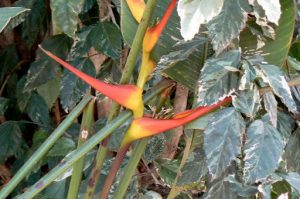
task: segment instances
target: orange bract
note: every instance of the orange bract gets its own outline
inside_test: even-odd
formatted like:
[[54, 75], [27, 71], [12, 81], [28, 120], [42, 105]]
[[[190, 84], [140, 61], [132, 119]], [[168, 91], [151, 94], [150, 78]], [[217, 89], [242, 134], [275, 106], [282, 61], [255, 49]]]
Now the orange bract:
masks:
[[133, 16], [136, 20], [139, 24], [141, 20], [145, 9], [145, 2], [142, 0], [126, 0], [128, 6]]

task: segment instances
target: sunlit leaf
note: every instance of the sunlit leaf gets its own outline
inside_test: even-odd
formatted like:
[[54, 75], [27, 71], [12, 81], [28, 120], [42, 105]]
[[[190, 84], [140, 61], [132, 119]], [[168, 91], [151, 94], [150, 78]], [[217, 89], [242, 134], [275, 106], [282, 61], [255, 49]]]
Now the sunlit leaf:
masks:
[[193, 38], [198, 32], [201, 24], [207, 23], [208, 22], [212, 19], [219, 14], [222, 8], [224, 0], [179, 0], [177, 10], [180, 17], [181, 30], [181, 34], [185, 40], [189, 40]]
[[209, 124], [204, 132], [204, 148], [207, 160], [208, 168], [214, 179], [220, 177], [225, 170], [230, 164], [241, 152], [241, 143], [242, 135], [245, 131], [246, 124], [245, 124], [244, 120], [240, 114], [232, 108], [227, 108], [220, 111], [211, 118]]
[[281, 8], [280, 1], [278, 0], [267, 1], [263, 0], [257, 0], [257, 2], [265, 11], [265, 13], [269, 21], [278, 25], [278, 23], [280, 18], [281, 12]]
[[4, 31], [7, 31], [12, 29], [22, 23], [30, 10], [25, 8], [19, 7], [2, 7], [4, 8], [0, 8], [0, 33]]
[[[247, 130], [246, 136], [247, 136], [246, 142], [244, 148], [245, 157], [244, 160], [244, 178], [245, 182], [250, 183], [254, 183], [257, 181], [261, 180], [271, 174], [277, 167], [284, 148], [284, 141], [282, 135], [278, 131], [278, 130], [268, 123], [260, 120], [256, 120], [251, 123]], [[272, 145], [272, 148], [268, 147]]]

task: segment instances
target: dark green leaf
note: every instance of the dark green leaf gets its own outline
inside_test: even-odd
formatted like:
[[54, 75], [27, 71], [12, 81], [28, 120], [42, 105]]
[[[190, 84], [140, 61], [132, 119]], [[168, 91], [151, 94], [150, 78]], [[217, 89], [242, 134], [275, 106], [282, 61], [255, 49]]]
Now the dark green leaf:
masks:
[[25, 146], [26, 146], [24, 142], [22, 137], [22, 133], [17, 123], [12, 121], [8, 121], [0, 125], [0, 164], [4, 163], [6, 159], [10, 156], [14, 155], [14, 156], [18, 157], [24, 153]]
[[69, 57], [72, 60], [81, 57], [85, 57], [92, 45], [88, 39], [92, 29], [93, 29], [93, 26], [86, 26], [76, 33], [76, 36], [72, 47], [70, 52]]
[[163, 151], [165, 147], [166, 138], [164, 134], [161, 134], [153, 137], [149, 140], [144, 153], [143, 156], [146, 161], [151, 162], [158, 158], [161, 154]]
[[[67, 70], [65, 70], [64, 76], [62, 80], [62, 83], [60, 95], [62, 107], [67, 111], [75, 106], [77, 102], [79, 102], [83, 95], [87, 92], [90, 87], [80, 79], [78, 78], [72, 73]], [[91, 76], [95, 77], [96, 74], [95, 67], [89, 58], [77, 58], [71, 62], [71, 66], [72, 65], [78, 69]]]
[[164, 181], [166, 183], [169, 185], [172, 185], [176, 177], [178, 169], [179, 169], [180, 161], [181, 160], [170, 160], [162, 159], [164, 160], [160, 160], [158, 164], [158, 172], [160, 176]]
[[240, 59], [240, 52], [236, 50], [232, 50], [222, 54], [219, 57], [207, 59], [205, 64], [201, 72], [200, 78], [198, 84], [199, 84], [198, 97], [197, 101], [199, 106], [203, 106], [209, 104], [213, 104], [223, 98], [233, 93], [236, 89], [238, 85], [238, 75], [226, 69], [226, 66], [230, 66], [233, 67], [238, 68], [239, 63]]
[[50, 126], [51, 128], [51, 125], [49, 113], [47, 105], [43, 99], [42, 97], [37, 94], [33, 93], [27, 106], [26, 111], [31, 120], [35, 122], [47, 131]]
[[277, 95], [281, 98], [282, 102], [286, 105], [291, 112], [297, 112], [297, 108], [294, 100], [291, 94], [291, 91], [289, 87], [285, 77], [285, 73], [278, 67], [273, 65], [263, 63], [259, 65], [263, 73], [262, 75], [265, 82], [269, 83], [270, 85], [273, 89], [276, 95]]
[[14, 68], [15, 68], [17, 64], [19, 59], [18, 57], [18, 53], [15, 45], [9, 45], [7, 46], [1, 50], [0, 57], [0, 84], [3, 82], [4, 78], [7, 74], [7, 73], [12, 72]]
[[45, 1], [43, 0], [20, 0], [15, 3], [16, 6], [29, 8], [31, 11], [24, 21], [21, 25], [21, 29], [22, 37], [26, 42], [30, 46], [32, 46], [35, 42], [40, 32], [46, 32], [45, 27], [47, 12], [47, 6]]
[[221, 52], [229, 45], [231, 41], [239, 36], [239, 34], [245, 26], [247, 19], [247, 14], [243, 9], [240, 4], [242, 2], [239, 0], [226, 0], [224, 2], [222, 10], [220, 14], [208, 23], [208, 27], [209, 35], [212, 39], [212, 43], [215, 51], [219, 54]]
[[30, 10], [25, 8], [19, 7], [2, 7], [4, 8], [0, 8], [0, 33], [10, 30], [17, 26], [21, 23], [23, 22], [29, 11]]
[[60, 79], [56, 77], [57, 78], [55, 78], [40, 86], [37, 89], [38, 94], [43, 98], [47, 105], [49, 109], [51, 109], [54, 103], [58, 97], [59, 96], [60, 86]]
[[74, 0], [70, 1], [58, 0], [51, 0], [51, 5], [50, 3], [52, 13], [52, 17], [54, 29], [55, 34], [62, 32], [73, 38], [75, 37], [75, 32], [76, 32], [79, 21], [78, 15], [81, 11], [83, 6], [84, 0]]
[[211, 119], [207, 127], [204, 132], [204, 148], [206, 156], [208, 167], [210, 172], [213, 176], [213, 178], [217, 178], [221, 176], [228, 166], [230, 166], [231, 161], [235, 159], [237, 155], [241, 153], [241, 142], [242, 136], [245, 131], [245, 124], [244, 120], [241, 115], [232, 108], [226, 108], [216, 113]]
[[[58, 72], [59, 67], [59, 64], [50, 58], [46, 55], [40, 50], [38, 50], [38, 57], [39, 57], [36, 61], [32, 63], [27, 75], [27, 81], [25, 87], [25, 91], [30, 91], [46, 83], [54, 78]], [[65, 59], [68, 52], [72, 43], [71, 39], [65, 35], [57, 35], [49, 38], [43, 41], [42, 45], [45, 49], [50, 51], [54, 54], [63, 59]]]
[[88, 41], [94, 46], [96, 50], [102, 52], [106, 55], [114, 59], [115, 59], [119, 58], [121, 49], [122, 41], [122, 36], [119, 29], [118, 30], [117, 26], [111, 23], [105, 22], [101, 22], [103, 23], [99, 23], [92, 29], [90, 35], [89, 33]]
[[206, 196], [205, 199], [238, 199], [238, 195], [231, 190], [229, 182], [228, 182], [223, 179], [219, 179], [214, 182], [205, 195]]
[[19, 81], [17, 85], [17, 93], [16, 91], [17, 98], [17, 102], [18, 106], [22, 113], [23, 112], [24, 112], [31, 97], [32, 93], [30, 92], [24, 92], [24, 89], [26, 81], [26, 77], [24, 75]]
[[185, 129], [194, 129], [205, 130], [208, 124], [211, 119], [211, 118], [215, 113], [216, 112], [212, 112], [210, 113], [203, 115], [205, 116], [200, 117], [197, 119], [191, 122], [186, 125], [185, 124]]
[[291, 172], [287, 174], [288, 175], [283, 176], [286, 181], [292, 186], [300, 192], [300, 174], [295, 172]]
[[265, 59], [268, 63], [279, 66], [282, 66], [287, 57], [290, 45], [290, 42], [292, 39], [294, 28], [294, 20], [290, 20], [295, 17], [295, 7], [294, 0], [280, 0], [282, 14], [275, 32], [276, 37], [275, 40], [267, 40], [262, 48], [258, 48], [257, 42], [253, 42], [258, 38], [254, 37], [248, 28], [243, 31], [240, 36], [240, 44], [243, 49], [243, 53], [250, 56], [254, 54], [262, 54]]
[[71, 151], [76, 148], [76, 146], [75, 142], [71, 139], [63, 137], [61, 138], [60, 138], [50, 150], [47, 155], [48, 156], [65, 156]]
[[279, 111], [278, 113], [278, 117], [277, 128], [279, 132], [280, 132], [283, 137], [285, 141], [286, 144], [290, 138], [291, 135], [296, 125], [295, 120], [290, 114], [283, 112]]
[[290, 66], [296, 70], [299, 71], [300, 69], [300, 62], [296, 59], [292, 57], [288, 56], [287, 61], [288, 66]]
[[243, 184], [236, 179], [235, 175], [230, 175], [225, 178], [225, 179], [229, 184], [230, 189], [238, 195], [244, 197], [249, 197], [254, 195], [258, 190], [256, 186], [247, 185]]
[[284, 157], [284, 158], [286, 162], [287, 169], [290, 171], [300, 172], [300, 160], [299, 162], [300, 156], [300, 129], [297, 129], [292, 135], [290, 138], [285, 150]]
[[300, 42], [298, 41], [297, 41], [293, 43], [290, 49], [289, 53], [292, 57], [296, 58], [296, 60], [300, 62]]
[[261, 120], [257, 120], [252, 122], [248, 128], [246, 136], [247, 136], [246, 142], [244, 148], [244, 152], [245, 156], [244, 160], [245, 164], [244, 169], [244, 180], [248, 183], [253, 183], [266, 177], [270, 175], [277, 167], [285, 145], [282, 135], [278, 131], [277, 129], [270, 124]]
[[10, 100], [6, 98], [2, 97], [0, 97], [0, 116], [4, 116], [5, 113], [9, 106]]
[[247, 117], [254, 118], [257, 112], [260, 108], [260, 96], [257, 87], [255, 87], [251, 90], [239, 91], [236, 93], [236, 97], [233, 98], [233, 104], [236, 110], [240, 112], [245, 114]]

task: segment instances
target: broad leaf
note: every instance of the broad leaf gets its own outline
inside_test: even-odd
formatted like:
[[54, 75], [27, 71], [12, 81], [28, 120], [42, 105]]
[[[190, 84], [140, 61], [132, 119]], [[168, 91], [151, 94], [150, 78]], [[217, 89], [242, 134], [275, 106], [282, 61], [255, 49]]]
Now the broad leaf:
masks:
[[242, 76], [240, 80], [239, 90], [242, 90], [249, 89], [253, 88], [253, 83], [256, 77], [256, 72], [252, 65], [250, 65], [248, 61], [243, 60], [242, 63], [242, 69], [244, 70], [244, 74]]
[[2, 83], [7, 74], [7, 73], [11, 73], [16, 66], [19, 60], [18, 53], [15, 45], [8, 45], [0, 51], [0, 84]]
[[157, 167], [158, 165], [158, 172], [160, 176], [163, 180], [163, 181], [169, 185], [172, 185], [174, 180], [175, 180], [179, 166], [180, 162], [180, 160], [168, 160], [164, 159], [159, 161]]
[[153, 137], [149, 140], [144, 153], [143, 156], [145, 160], [149, 162], [153, 161], [159, 157], [162, 153], [164, 151], [166, 140], [166, 138], [164, 134], [161, 134]]
[[2, 7], [4, 8], [0, 8], [0, 33], [6, 31], [10, 30], [22, 23], [30, 10], [25, 8], [19, 7]]
[[[247, 136], [246, 142], [244, 148], [244, 155], [245, 153], [244, 162], [244, 178], [245, 182], [250, 183], [254, 183], [270, 175], [277, 167], [285, 145], [283, 138], [276, 128], [266, 122], [259, 120], [255, 120], [257, 121], [252, 122], [248, 128], [246, 136]], [[272, 148], [269, 147], [272, 146]]]
[[0, 116], [4, 116], [5, 113], [9, 106], [10, 100], [6, 98], [2, 97], [0, 97]]
[[263, 0], [257, 0], [257, 2], [265, 11], [266, 17], [267, 15], [268, 21], [269, 21], [278, 25], [279, 20], [280, 18], [281, 12], [281, 8], [280, 1], [278, 0], [267, 1]]
[[228, 182], [223, 179], [218, 179], [214, 181], [214, 182], [206, 193], [205, 195], [205, 199], [238, 199], [238, 195], [230, 189], [230, 185], [229, 182]]
[[300, 174], [295, 172], [292, 172], [288, 173], [289, 174], [283, 176], [286, 181], [292, 186], [300, 192]]
[[26, 81], [26, 77], [24, 76], [18, 81], [17, 86], [16, 92], [17, 102], [18, 107], [22, 113], [23, 112], [24, 112], [31, 97], [32, 93], [30, 92], [25, 92], [24, 89]]
[[179, 0], [178, 6], [177, 10], [180, 17], [181, 30], [181, 34], [185, 40], [189, 40], [193, 38], [198, 32], [201, 24], [207, 23], [208, 22], [212, 19], [219, 14], [222, 8], [224, 0]]
[[[276, 35], [275, 40], [269, 40], [265, 41], [265, 45], [262, 48], [258, 49], [260, 47], [254, 42], [257, 38], [253, 35], [248, 28], [243, 31], [240, 36], [240, 44], [243, 49], [243, 54], [250, 56], [256, 54], [261, 54], [265, 59], [268, 63], [279, 66], [283, 65], [285, 60], [287, 57], [290, 45], [290, 42], [292, 39], [294, 28], [294, 20], [290, 20], [295, 17], [295, 7], [294, 0], [280, 0], [281, 7], [282, 13], [279, 22], [278, 27], [276, 27], [275, 34]], [[265, 1], [266, 4], [272, 4], [273, 1]]]
[[37, 91], [40, 96], [43, 97], [43, 98], [47, 105], [49, 109], [51, 109], [54, 103], [58, 97], [59, 96], [60, 86], [60, 79], [56, 77], [52, 80], [49, 81], [45, 84], [44, 84], [37, 88]]
[[246, 185], [242, 183], [237, 180], [235, 175], [230, 175], [225, 178], [225, 179], [229, 184], [230, 189], [238, 195], [244, 197], [249, 197], [253, 195], [257, 192], [258, 192], [257, 187], [249, 185]]
[[75, 33], [77, 29], [77, 25], [79, 24], [79, 20], [78, 15], [81, 11], [83, 6], [84, 0], [74, 0], [70, 1], [58, 0], [51, 0], [50, 7], [51, 5], [52, 17], [52, 22], [54, 27], [54, 31], [57, 35], [61, 31], [69, 36], [73, 38], [75, 37]]
[[[239, 34], [245, 26], [247, 19], [247, 14], [243, 9], [240, 4], [243, 3], [243, 0], [225, 0], [224, 3], [221, 13], [216, 17], [208, 23], [208, 27], [209, 35], [212, 40], [213, 47], [217, 54], [221, 52], [229, 45], [231, 41], [239, 36]], [[207, 9], [207, 8], [206, 4], [203, 8], [203, 9]]]
[[25, 144], [24, 141], [22, 137], [22, 133], [17, 123], [12, 121], [8, 121], [0, 125], [0, 163], [4, 163], [5, 161], [8, 157], [13, 155], [17, 157], [23, 154], [24, 152], [25, 147], [24, 149]]
[[288, 85], [287, 81], [285, 77], [285, 73], [278, 67], [277, 66], [263, 63], [259, 65], [261, 70], [262, 71], [257, 71], [262, 77], [264, 81], [265, 82], [269, 84], [273, 89], [276, 95], [277, 95], [281, 98], [282, 102], [286, 105], [291, 112], [297, 112], [297, 107], [291, 93], [290, 87]]
[[274, 127], [277, 127], [277, 112], [278, 114], [277, 107], [277, 102], [275, 97], [273, 93], [272, 92], [268, 92], [263, 95], [263, 97], [264, 107], [268, 114], [270, 118], [270, 121]]
[[[57, 75], [59, 68], [59, 64], [50, 58], [46, 55], [40, 50], [38, 50], [38, 57], [39, 57], [36, 61], [32, 63], [27, 75], [27, 81], [25, 87], [25, 91], [30, 91], [48, 82], [48, 81], [53, 79]], [[68, 52], [72, 43], [71, 39], [65, 35], [57, 35], [49, 38], [43, 41], [42, 46], [46, 49], [50, 51], [54, 54], [58, 56], [63, 59], [65, 59]]]
[[43, 0], [20, 0], [15, 3], [16, 6], [29, 8], [31, 11], [24, 21], [21, 25], [21, 33], [22, 37], [29, 46], [31, 46], [35, 43], [37, 38], [40, 33], [45, 33], [46, 31], [46, 26], [43, 24], [47, 23], [47, 3]]
[[241, 143], [242, 135], [245, 131], [245, 124], [244, 120], [241, 115], [232, 108], [227, 108], [220, 111], [211, 118], [210, 122], [204, 132], [204, 150], [205, 150], [208, 167], [210, 172], [213, 176], [213, 178], [219, 178], [222, 174], [230, 164], [241, 152]]
[[290, 138], [291, 134], [292, 136], [292, 131], [294, 130], [296, 125], [295, 120], [290, 114], [283, 112], [279, 111], [278, 113], [278, 117], [277, 128], [283, 137], [285, 141], [286, 144]]
[[[76, 104], [88, 90], [90, 87], [80, 79], [78, 78], [72, 73], [67, 70], [65, 70], [64, 76], [62, 80], [62, 83], [60, 95], [62, 107], [67, 111], [73, 108]], [[72, 65], [78, 69], [94, 77], [95, 77], [96, 74], [95, 67], [89, 58], [79, 58], [71, 62]]]
[[240, 52], [236, 50], [232, 50], [222, 54], [219, 57], [207, 59], [205, 64], [201, 72], [200, 78], [198, 83], [199, 85], [198, 96], [197, 101], [199, 106], [210, 104], [214, 104], [221, 99], [232, 94], [236, 89], [238, 85], [238, 76], [237, 74], [226, 69], [227, 66], [238, 68], [239, 63], [240, 59]]
[[58, 140], [55, 144], [50, 150], [47, 155], [48, 156], [65, 156], [74, 149], [76, 148], [76, 144], [75, 143], [72, 139], [63, 137], [62, 138]]
[[88, 38], [88, 42], [94, 46], [96, 50], [102, 52], [106, 55], [114, 59], [115, 59], [119, 58], [121, 49], [122, 41], [122, 37], [120, 31], [117, 27], [117, 26], [111, 23], [105, 22], [101, 22], [103, 23], [98, 23], [91, 31]]
[[236, 110], [242, 113], [251, 118], [254, 118], [257, 112], [260, 108], [260, 96], [257, 87], [254, 87], [252, 90], [238, 91], [236, 95], [237, 96], [233, 98], [233, 104]]
[[43, 98], [37, 94], [33, 93], [29, 101], [27, 106], [26, 111], [31, 120], [35, 122], [39, 125], [44, 129], [49, 130], [48, 128], [52, 127], [51, 126], [49, 113], [47, 105]]
[[300, 160], [299, 162], [300, 156], [300, 129], [297, 129], [292, 135], [290, 138], [285, 150], [284, 156], [285, 162], [286, 160], [286, 165], [289, 171], [291, 171], [300, 172]]

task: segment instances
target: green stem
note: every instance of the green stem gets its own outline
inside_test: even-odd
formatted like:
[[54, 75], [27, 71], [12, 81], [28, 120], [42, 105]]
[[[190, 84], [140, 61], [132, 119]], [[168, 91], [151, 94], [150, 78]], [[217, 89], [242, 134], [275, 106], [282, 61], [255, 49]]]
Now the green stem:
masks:
[[[126, 63], [123, 70], [122, 76], [120, 80], [120, 84], [126, 84], [129, 82], [133, 72], [139, 52], [142, 46], [144, 36], [148, 28], [152, 13], [154, 8], [156, 4], [156, 0], [149, 0], [146, 5], [144, 13], [141, 21], [136, 32]], [[102, 144], [99, 148], [96, 157], [96, 163], [92, 170], [89, 180], [91, 183], [88, 184], [87, 190], [85, 194], [85, 199], [91, 199], [95, 189], [104, 161], [107, 154], [108, 150], [107, 144]], [[118, 113], [120, 109], [120, 105], [114, 102], [113, 102], [111, 111], [108, 118], [108, 121], [111, 121]], [[109, 142], [109, 137], [104, 141], [107, 143]]]
[[[78, 160], [91, 150], [100, 142], [109, 135], [117, 128], [122, 124], [128, 119], [129, 119], [132, 114], [130, 111], [125, 111], [116, 118], [110, 122], [101, 130], [81, 146], [77, 149], [71, 153], [57, 166], [48, 173], [32, 186], [25, 192], [17, 197], [20, 199], [31, 199], [40, 192], [48, 185], [67, 170], [72, 164]], [[144, 99], [145, 103], [149, 101], [154, 97], [170, 86], [170, 82], [165, 82], [154, 88], [153, 92], [149, 93]], [[1, 199], [6, 197], [0, 197]], [[87, 101], [85, 104], [89, 103]], [[4, 196], [1, 191], [2, 196]], [[84, 108], [83, 106], [81, 110]]]
[[132, 177], [135, 172], [137, 166], [143, 154], [148, 142], [149, 138], [145, 138], [139, 142], [137, 146], [133, 151], [133, 153], [125, 169], [124, 174], [114, 195], [114, 199], [122, 199], [127, 190], [128, 187], [131, 181]]
[[21, 181], [25, 176], [29, 175], [29, 174], [32, 169], [39, 161], [49, 150], [68, 128], [68, 127], [72, 125], [73, 121], [78, 117], [84, 108], [92, 98], [93, 97], [89, 95], [85, 97], [84, 97], [82, 101], [78, 104], [66, 118], [56, 129], [46, 140], [32, 156], [26, 162], [18, 171], [5, 187], [1, 190], [0, 194], [0, 198], [6, 198], [14, 189]]
[[[92, 126], [94, 122], [94, 100], [92, 100], [88, 105], [83, 112], [83, 116], [82, 121], [81, 128], [78, 140], [78, 144], [77, 148], [81, 146], [87, 140], [88, 136], [92, 130]], [[84, 156], [81, 158], [74, 164], [72, 173], [71, 182], [70, 182], [68, 194], [67, 199], [72, 199], [77, 198], [78, 191], [80, 186], [84, 164]]]

